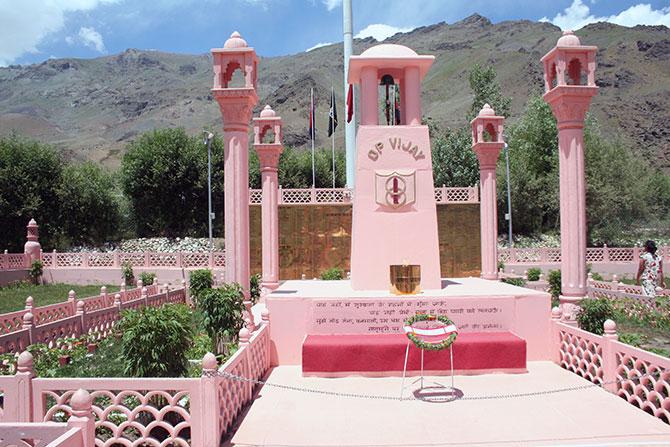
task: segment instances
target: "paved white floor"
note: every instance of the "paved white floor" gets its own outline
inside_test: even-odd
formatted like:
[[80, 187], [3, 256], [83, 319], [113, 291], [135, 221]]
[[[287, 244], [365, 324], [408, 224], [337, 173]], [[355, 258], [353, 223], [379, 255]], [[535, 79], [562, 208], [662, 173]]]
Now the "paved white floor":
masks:
[[[670, 446], [670, 426], [627, 403], [623, 400], [599, 388], [509, 399], [481, 400], [460, 400], [452, 402], [433, 403], [418, 401], [390, 401], [327, 396], [264, 386], [228, 445], [233, 446], [350, 447], [449, 446], [609, 446]], [[457, 376], [455, 385], [466, 397], [496, 394], [550, 390], [588, 384], [585, 380], [549, 362], [530, 362], [527, 374], [511, 375]], [[333, 391], [397, 396], [400, 389], [400, 378], [340, 378], [336, 379], [302, 378], [299, 367], [284, 366], [273, 369], [268, 382]], [[448, 377], [431, 378], [443, 384], [449, 384]]]

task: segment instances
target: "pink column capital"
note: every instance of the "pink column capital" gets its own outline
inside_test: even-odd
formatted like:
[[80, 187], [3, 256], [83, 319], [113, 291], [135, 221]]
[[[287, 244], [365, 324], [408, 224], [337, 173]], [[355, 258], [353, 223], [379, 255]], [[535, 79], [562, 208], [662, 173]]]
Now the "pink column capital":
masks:
[[595, 55], [598, 47], [581, 45], [579, 38], [570, 31], [565, 31], [553, 49], [542, 58], [545, 71], [545, 93], [543, 98], [551, 107], [553, 113], [557, 120], [559, 143], [560, 207], [562, 293], [560, 297], [563, 320], [570, 324], [576, 324], [576, 315], [579, 309], [578, 302], [587, 295], [586, 252], [587, 237], [586, 207], [586, 197], [583, 130], [585, 115], [598, 88], [595, 84]]
[[472, 147], [477, 156], [480, 167], [480, 227], [481, 249], [481, 276], [485, 279], [494, 280], [498, 279], [497, 264], [497, 215], [496, 166], [501, 149], [504, 145], [503, 138], [503, 129], [504, 117], [495, 115], [495, 111], [486, 103], [477, 116], [471, 121], [472, 131]]

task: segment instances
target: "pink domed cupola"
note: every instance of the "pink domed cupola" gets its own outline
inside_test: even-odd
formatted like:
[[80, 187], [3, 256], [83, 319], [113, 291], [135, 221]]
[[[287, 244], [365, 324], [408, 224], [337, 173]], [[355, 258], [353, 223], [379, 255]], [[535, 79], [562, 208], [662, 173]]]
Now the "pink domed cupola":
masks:
[[545, 91], [547, 92], [558, 86], [582, 86], [595, 87], [595, 73], [596, 63], [595, 58], [597, 47], [581, 45], [579, 38], [571, 31], [564, 31], [562, 37], [559, 38], [555, 47], [551, 50], [541, 59], [544, 65], [544, 69]]

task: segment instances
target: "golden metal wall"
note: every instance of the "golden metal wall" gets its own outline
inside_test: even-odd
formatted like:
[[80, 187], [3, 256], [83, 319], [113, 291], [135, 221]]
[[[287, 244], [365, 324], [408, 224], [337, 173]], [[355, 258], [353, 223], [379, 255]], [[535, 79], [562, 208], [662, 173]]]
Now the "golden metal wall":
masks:
[[[319, 277], [321, 272], [331, 267], [339, 267], [348, 272], [350, 255], [352, 206], [341, 205], [329, 206], [296, 206], [281, 206], [279, 210], [280, 280], [299, 279], [303, 273], [309, 278]], [[449, 204], [437, 206], [438, 227], [440, 248], [441, 272], [443, 277], [455, 277], [478, 276], [480, 271], [480, 217], [478, 204]], [[252, 273], [261, 273], [261, 206], [250, 206], [250, 235], [251, 265]]]

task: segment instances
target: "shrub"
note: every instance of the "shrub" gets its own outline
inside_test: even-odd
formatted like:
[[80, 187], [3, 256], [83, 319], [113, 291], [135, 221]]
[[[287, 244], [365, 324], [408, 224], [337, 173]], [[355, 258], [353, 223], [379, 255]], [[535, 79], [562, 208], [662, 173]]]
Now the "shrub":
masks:
[[596, 272], [594, 273], [592, 273], [592, 279], [598, 281], [603, 281], [603, 279], [602, 275]]
[[611, 303], [605, 298], [601, 298], [597, 299], [583, 299], [580, 304], [581, 308], [577, 315], [577, 320], [581, 329], [591, 332], [598, 335], [602, 335], [604, 331], [603, 325], [606, 320], [615, 318], [615, 310]]
[[561, 270], [551, 270], [548, 275], [549, 291], [554, 299], [558, 298], [562, 292], [561, 286]]
[[641, 347], [647, 341], [647, 337], [645, 335], [637, 333], [628, 333], [624, 332], [619, 334], [618, 341], [636, 347]]
[[526, 285], [526, 281], [522, 278], [504, 278], [503, 277], [502, 282], [516, 286], [523, 287]]
[[238, 283], [231, 283], [215, 289], [207, 289], [201, 292], [195, 299], [196, 307], [204, 329], [213, 341], [216, 353], [226, 354], [228, 348], [227, 344], [237, 341], [239, 332], [243, 326], [244, 297], [242, 289]]
[[539, 280], [542, 273], [542, 270], [539, 268], [529, 268], [527, 272], [527, 280], [530, 281], [537, 281]]
[[117, 326], [117, 330], [122, 334], [121, 348], [125, 374], [136, 377], [178, 377], [186, 374], [188, 366], [187, 353], [192, 344], [193, 332], [191, 315], [188, 307], [182, 304], [167, 304], [160, 307], [146, 307], [139, 310], [125, 311]]
[[505, 265], [503, 261], [501, 260], [499, 260], [497, 264], [497, 268], [499, 272], [500, 270], [504, 271], [505, 267]]
[[189, 290], [192, 297], [197, 300], [201, 296], [204, 291], [212, 288], [213, 280], [211, 271], [207, 269], [198, 269], [190, 272], [189, 277]]
[[342, 269], [337, 267], [336, 267], [325, 270], [321, 274], [321, 279], [324, 280], [342, 280], [344, 276], [344, 273]]
[[135, 282], [135, 278], [132, 266], [128, 261], [124, 261], [122, 265], [122, 278], [124, 281], [126, 285], [131, 287], [134, 286]]
[[252, 305], [257, 303], [261, 293], [261, 274], [255, 274], [250, 277], [250, 298]]
[[156, 277], [156, 273], [152, 272], [144, 272], [140, 273], [140, 281], [141, 279], [143, 285], [146, 286], [153, 284]]
[[43, 265], [42, 261], [38, 260], [34, 260], [31, 264], [30, 270], [29, 271], [29, 275], [34, 284], [38, 284], [43, 274]]

